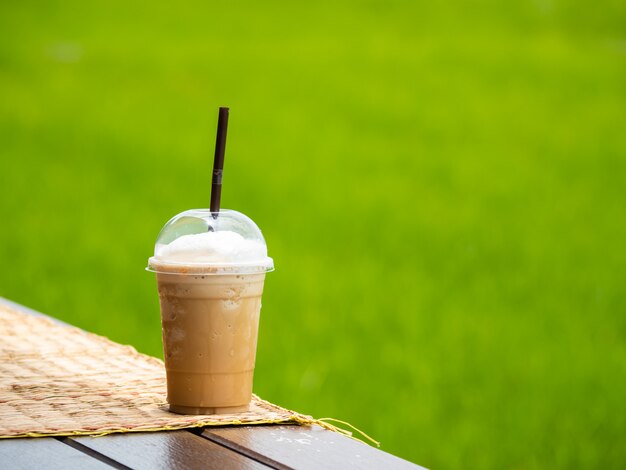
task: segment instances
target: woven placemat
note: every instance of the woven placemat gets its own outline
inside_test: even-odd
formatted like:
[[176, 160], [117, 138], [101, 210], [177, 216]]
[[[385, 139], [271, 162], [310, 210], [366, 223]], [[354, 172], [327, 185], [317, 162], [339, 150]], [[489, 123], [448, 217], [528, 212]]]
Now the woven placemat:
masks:
[[171, 430], [205, 426], [281, 423], [319, 424], [330, 429], [335, 427], [323, 422], [272, 404], [254, 396], [249, 412], [226, 415], [178, 415], [167, 411], [165, 372], [162, 361], [137, 352], [134, 348], [114, 343], [106, 338], [55, 322], [46, 317], [27, 314], [0, 304], [0, 438], [81, 435], [101, 435], [120, 432]]

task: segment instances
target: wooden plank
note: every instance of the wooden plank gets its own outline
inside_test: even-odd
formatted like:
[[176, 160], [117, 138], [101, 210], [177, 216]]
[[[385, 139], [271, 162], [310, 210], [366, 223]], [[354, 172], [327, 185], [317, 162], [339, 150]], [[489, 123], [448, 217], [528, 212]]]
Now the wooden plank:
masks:
[[116, 434], [102, 437], [77, 437], [67, 438], [75, 443], [97, 452], [133, 469], [228, 469], [232, 468], [255, 469], [267, 469], [267, 467], [251, 458], [239, 454], [225, 447], [191, 433], [184, 431], [137, 433]]
[[326, 469], [399, 469], [414, 470], [422, 468], [412, 463], [332, 431], [326, 430], [318, 426], [306, 426], [283, 425], [279, 426], [236, 426], [204, 429], [202, 436], [276, 468], [294, 468], [301, 470], [325, 468]]
[[0, 469], [25, 469], [43, 468], [51, 470], [82, 469], [90, 470], [105, 469], [110, 469], [110, 466], [53, 438], [23, 438], [18, 439], [6, 439], [0, 440]]

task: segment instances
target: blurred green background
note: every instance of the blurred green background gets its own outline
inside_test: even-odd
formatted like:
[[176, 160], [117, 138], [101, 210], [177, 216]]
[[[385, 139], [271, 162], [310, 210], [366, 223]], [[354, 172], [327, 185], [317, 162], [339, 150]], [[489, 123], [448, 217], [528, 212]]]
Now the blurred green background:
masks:
[[616, 468], [626, 462], [626, 118], [626, 7], [622, 1], [534, 1], [194, 2], [1, 2], [0, 12], [0, 295], [161, 357], [158, 299], [153, 275], [143, 271], [159, 229], [171, 216], [186, 209], [208, 206], [211, 168], [218, 105], [232, 107], [222, 203], [250, 215], [263, 229], [278, 270], [267, 277], [254, 390], [264, 398], [307, 414], [345, 419], [382, 441], [382, 449], [426, 466], [441, 468]]

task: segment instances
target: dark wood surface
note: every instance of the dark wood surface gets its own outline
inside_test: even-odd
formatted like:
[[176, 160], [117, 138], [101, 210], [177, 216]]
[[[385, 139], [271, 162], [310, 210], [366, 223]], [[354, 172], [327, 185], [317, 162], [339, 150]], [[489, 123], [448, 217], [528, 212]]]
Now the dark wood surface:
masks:
[[268, 467], [250, 458], [187, 431], [175, 431], [171, 432], [160, 432], [117, 434], [101, 437], [88, 437], [71, 438], [70, 440], [128, 467], [135, 469], [236, 469], [262, 470]]
[[[0, 439], [0, 469], [98, 469], [102, 468], [135, 469], [261, 469], [266, 468], [289, 469], [417, 469], [421, 467], [345, 436], [316, 426], [276, 425], [209, 427], [201, 429], [166, 432], [114, 434], [101, 437], [69, 437], [13, 439]], [[42, 314], [0, 297], [0, 303], [34, 315]]]
[[26, 438], [22, 439], [6, 439], [0, 440], [0, 468], [5, 469], [25, 470], [30, 469], [69, 470], [89, 470], [110, 469], [111, 466], [84, 453], [60, 442], [54, 438]]
[[279, 426], [234, 426], [214, 428], [205, 428], [201, 436], [277, 468], [316, 469], [343, 469], [347, 468], [360, 469], [401, 469], [414, 470], [421, 467], [338, 433], [329, 431], [317, 426], [277, 425]]

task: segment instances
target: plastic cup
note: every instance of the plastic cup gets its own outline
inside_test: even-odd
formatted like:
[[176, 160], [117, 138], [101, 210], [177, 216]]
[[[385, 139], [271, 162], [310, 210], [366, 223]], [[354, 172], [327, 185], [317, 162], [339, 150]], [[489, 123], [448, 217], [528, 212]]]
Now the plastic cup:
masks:
[[[215, 219], [208, 208], [183, 212], [171, 219], [160, 232], [155, 248], [155, 255], [150, 258], [147, 269], [156, 273], [160, 303], [169, 410], [184, 414], [222, 414], [248, 411], [251, 400], [262, 293], [266, 272], [273, 270], [273, 260], [267, 256], [266, 245], [260, 230], [252, 220], [237, 211], [222, 210]], [[237, 234], [237, 243], [233, 242], [233, 233]]]

